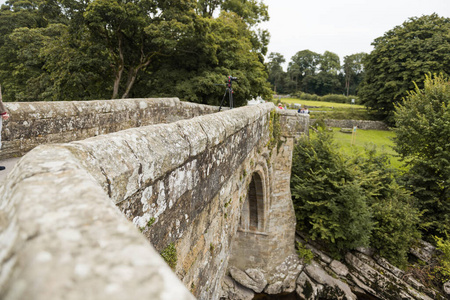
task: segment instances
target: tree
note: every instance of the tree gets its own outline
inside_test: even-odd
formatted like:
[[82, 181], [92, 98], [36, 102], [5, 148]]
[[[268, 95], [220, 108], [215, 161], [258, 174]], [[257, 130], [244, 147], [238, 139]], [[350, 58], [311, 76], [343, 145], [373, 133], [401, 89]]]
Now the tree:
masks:
[[426, 16], [410, 18], [409, 20], [387, 32], [372, 43], [374, 49], [364, 60], [365, 76], [358, 93], [362, 102], [380, 118], [393, 123], [394, 108], [396, 103], [400, 102], [414, 86], [413, 81], [422, 88], [424, 75], [429, 72], [450, 74], [450, 19], [433, 14]]
[[44, 28], [31, 28], [24, 27], [16, 29], [6, 37], [6, 45], [0, 48], [0, 76], [8, 98], [18, 101], [42, 101], [102, 99], [109, 96], [105, 93], [111, 91], [108, 85], [109, 66], [105, 55], [93, 45], [88, 43], [87, 39], [81, 40], [75, 40], [70, 35], [68, 26], [60, 24], [51, 24]]
[[433, 77], [428, 74], [425, 78], [423, 90], [417, 86], [415, 90], [411, 91], [405, 99], [396, 106], [395, 116], [396, 126], [395, 149], [410, 167], [403, 177], [405, 184], [419, 201], [420, 208], [424, 211], [423, 219], [424, 225], [429, 233], [445, 237], [450, 234], [450, 82], [448, 78], [442, 75]]
[[374, 225], [370, 240], [370, 245], [377, 250], [378, 254], [398, 267], [406, 267], [408, 263], [408, 255], [411, 245], [421, 237], [419, 229], [420, 219], [420, 215], [417, 205], [417, 201], [405, 187], [397, 183], [398, 171], [391, 166], [389, 158], [386, 154], [378, 154], [375, 147], [366, 147], [362, 154], [354, 156], [351, 160], [351, 164], [360, 171], [357, 179], [368, 197], [368, 204], [371, 209]]
[[320, 55], [319, 63], [320, 65], [320, 72], [323, 72], [335, 75], [339, 72], [341, 68], [339, 56], [338, 55], [334, 53], [329, 51], [325, 51], [324, 54]]
[[314, 52], [309, 50], [303, 50], [298, 52], [291, 58], [291, 62], [289, 62], [288, 69], [288, 73], [292, 81], [295, 82], [295, 91], [299, 90], [298, 89], [299, 83], [308, 75], [315, 75], [318, 69], [320, 61], [320, 54]]
[[281, 65], [285, 62], [285, 58], [279, 53], [273, 53], [273, 52], [269, 54], [267, 65], [269, 73], [269, 77], [268, 79], [270, 83], [274, 86], [274, 90], [275, 94], [278, 90], [279, 94], [285, 92], [284, 89], [285, 80], [286, 74], [283, 70]]
[[367, 197], [361, 186], [355, 179], [354, 169], [343, 156], [338, 153], [329, 133], [320, 132], [318, 137], [310, 141], [305, 139], [301, 140], [294, 149], [291, 182], [291, 188], [297, 219], [297, 227], [311, 236], [312, 240], [319, 239], [328, 243], [329, 249], [338, 254], [360, 246], [368, 246], [371, 232], [373, 225], [370, 209], [367, 204]]
[[128, 97], [140, 71], [146, 68], [157, 55], [167, 55], [176, 49], [178, 41], [184, 36], [184, 32], [192, 25], [193, 3], [189, 1], [173, 1], [169, 3], [150, 0], [139, 1], [135, 0], [120, 1], [114, 0], [96, 0], [89, 4], [84, 15], [91, 33], [95, 41], [103, 43], [110, 53], [110, 62], [114, 70], [114, 82], [112, 98], [118, 98], [123, 73], [126, 72], [127, 76], [121, 98]]
[[154, 96], [177, 96], [185, 100], [218, 105], [223, 94], [223, 89], [215, 84], [222, 83], [229, 74], [241, 78], [235, 87], [236, 105], [243, 105], [247, 99], [258, 96], [271, 96], [264, 59], [267, 49], [269, 36], [267, 31], [257, 29], [257, 24], [268, 19], [267, 8], [261, 1], [231, 0], [208, 1], [184, 0], [167, 1], [155, 0], [100, 0], [88, 1], [66, 0], [9, 0], [8, 5], [3, 5], [0, 11], [0, 80], [4, 87], [5, 99], [22, 101], [75, 99], [143, 97]]
[[351, 94], [356, 95], [358, 87], [362, 80], [364, 76], [364, 71], [363, 60], [367, 54], [361, 52], [344, 57], [344, 63], [343, 68], [345, 76], [345, 85], [346, 95], [348, 96]]
[[150, 70], [149, 78], [152, 90], [160, 95], [169, 95], [174, 93], [183, 99], [199, 103], [214, 105], [219, 105], [224, 93], [227, 75], [238, 77], [238, 82], [233, 85], [235, 106], [246, 105], [246, 100], [261, 96], [268, 99], [272, 97], [270, 86], [267, 80], [267, 73], [265, 65], [261, 62], [259, 53], [252, 50], [251, 33], [243, 19], [234, 13], [223, 12], [218, 18], [198, 17], [193, 35], [179, 44], [178, 51], [168, 58], [162, 57], [157, 62]]

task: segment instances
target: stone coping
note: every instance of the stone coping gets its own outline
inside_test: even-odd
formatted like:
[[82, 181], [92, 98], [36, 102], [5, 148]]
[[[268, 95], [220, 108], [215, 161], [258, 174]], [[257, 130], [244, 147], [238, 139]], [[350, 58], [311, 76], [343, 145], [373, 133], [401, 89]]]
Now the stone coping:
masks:
[[[137, 297], [151, 299], [194, 299], [191, 295], [140, 232], [125, 218], [114, 204], [126, 195], [108, 194], [105, 184], [112, 179], [121, 177], [114, 173], [125, 167], [135, 170], [143, 165], [154, 165], [147, 170], [149, 176], [155, 176], [159, 170], [174, 168], [190, 155], [198, 152], [208, 146], [220, 143], [228, 136], [272, 110], [275, 106], [271, 103], [250, 107], [246, 107], [168, 124], [135, 128], [65, 144], [43, 145], [36, 147], [20, 160], [8, 176], [5, 185], [0, 187], [0, 258], [2, 267], [0, 273], [0, 299], [132, 299]], [[150, 152], [154, 143], [180, 145], [182, 149], [176, 156], [165, 147], [159, 148], [164, 153], [156, 153], [152, 156], [135, 156], [144, 148], [139, 139], [147, 141]], [[134, 156], [135, 164], [125, 166], [123, 161], [113, 155]], [[198, 139], [190, 129], [201, 125], [206, 134]], [[103, 167], [105, 174], [100, 174], [94, 166]], [[96, 161], [87, 159], [93, 153]], [[134, 184], [127, 183], [131, 193]], [[176, 131], [185, 133], [172, 135]]]

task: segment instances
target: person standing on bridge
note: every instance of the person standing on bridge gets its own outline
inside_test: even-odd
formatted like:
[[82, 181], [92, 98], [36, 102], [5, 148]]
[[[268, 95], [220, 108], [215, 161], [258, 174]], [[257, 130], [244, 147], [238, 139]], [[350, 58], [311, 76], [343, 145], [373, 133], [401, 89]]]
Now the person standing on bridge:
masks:
[[[4, 104], [3, 104], [2, 100], [1, 85], [0, 87], [0, 116], [1, 114], [0, 123], [0, 150], [1, 148], [1, 136], [2, 124], [3, 120], [7, 120], [9, 117], [9, 115]], [[4, 166], [0, 166], [0, 171], [3, 170], [5, 170], [5, 168]]]

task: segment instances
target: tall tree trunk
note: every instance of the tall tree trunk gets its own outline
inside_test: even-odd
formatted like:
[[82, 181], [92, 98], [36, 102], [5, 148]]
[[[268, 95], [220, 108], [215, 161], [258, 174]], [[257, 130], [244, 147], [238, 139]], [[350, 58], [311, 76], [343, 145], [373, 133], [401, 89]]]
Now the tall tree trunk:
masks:
[[121, 98], [123, 99], [128, 98], [130, 92], [136, 80], [138, 72], [149, 64], [153, 56], [157, 55], [158, 52], [154, 52], [147, 57], [143, 54], [143, 44], [141, 48], [141, 54], [140, 63], [137, 67], [131, 68], [128, 74], [128, 77], [125, 91]]
[[135, 67], [137, 68], [133, 68], [129, 71], [128, 76], [127, 82], [126, 89], [124, 93], [121, 98], [123, 99], [128, 98], [130, 91], [136, 79], [138, 71], [139, 71], [139, 67]]

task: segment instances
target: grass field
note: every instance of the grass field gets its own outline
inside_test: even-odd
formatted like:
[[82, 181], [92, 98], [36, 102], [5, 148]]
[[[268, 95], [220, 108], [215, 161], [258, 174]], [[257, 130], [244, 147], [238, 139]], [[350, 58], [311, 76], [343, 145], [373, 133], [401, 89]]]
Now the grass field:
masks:
[[[351, 108], [364, 109], [364, 106], [360, 105], [350, 104], [344, 103], [324, 102], [320, 101], [304, 100], [293, 98], [283, 98], [278, 102], [289, 105], [290, 104], [296, 104], [294, 103], [300, 104], [303, 106], [308, 106], [308, 107], [312, 106], [324, 108]], [[274, 100], [275, 102], [279, 100]]]
[[334, 135], [334, 139], [340, 147], [340, 150], [347, 155], [361, 155], [365, 147], [371, 147], [375, 146], [378, 152], [387, 154], [390, 158], [390, 162], [392, 166], [398, 169], [404, 169], [402, 162], [400, 162], [396, 152], [392, 148], [394, 144], [392, 139], [395, 135], [394, 131], [366, 130], [358, 129], [352, 146], [352, 134], [339, 132], [340, 128], [333, 128]]
[[[358, 129], [352, 146], [352, 134], [339, 132], [340, 128], [333, 128], [334, 138], [339, 146], [341, 151], [347, 155], [362, 155], [363, 151], [365, 147], [371, 147], [375, 146], [378, 152], [387, 154], [390, 158], [391, 165], [396, 168], [403, 169], [403, 164], [392, 147], [394, 146], [393, 138], [395, 134], [393, 131], [367, 130]], [[295, 103], [308, 106], [311, 118], [315, 118], [321, 115], [328, 117], [339, 119], [369, 119], [364, 106], [360, 105], [341, 103], [328, 102], [304, 100], [293, 98], [283, 98], [279, 101], [287, 106]], [[314, 136], [314, 132], [310, 131], [311, 136]], [[274, 102], [279, 103], [274, 98]], [[320, 111], [321, 113], [315, 112]]]

